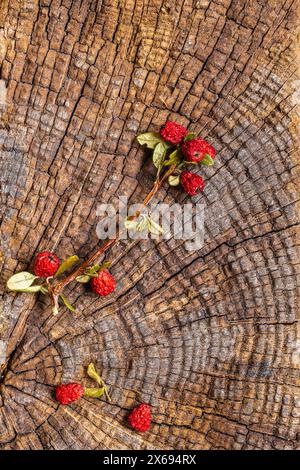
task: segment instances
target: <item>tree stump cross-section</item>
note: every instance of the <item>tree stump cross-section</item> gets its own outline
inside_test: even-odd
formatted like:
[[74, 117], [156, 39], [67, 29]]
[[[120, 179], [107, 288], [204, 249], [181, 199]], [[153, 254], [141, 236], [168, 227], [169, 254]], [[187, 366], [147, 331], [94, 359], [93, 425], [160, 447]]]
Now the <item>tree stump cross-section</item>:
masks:
[[[1, 277], [0, 338], [0, 449], [295, 449], [299, 446], [300, 424], [299, 364], [300, 347], [297, 280], [299, 261], [297, 252], [299, 175], [297, 160], [299, 83], [297, 56], [298, 1], [288, 0], [134, 0], [1, 0], [0, 15]], [[31, 269], [34, 256], [43, 249], [53, 250], [61, 259], [74, 253], [84, 260], [100, 245], [96, 233], [98, 203], [116, 203], [119, 196], [128, 196], [130, 203], [143, 200], [154, 178], [143, 149], [135, 141], [136, 134], [158, 130], [167, 119], [175, 120], [209, 141], [218, 151], [215, 165], [202, 171], [207, 184], [204, 192], [192, 200], [205, 203], [205, 244], [200, 250], [188, 251], [183, 240], [166, 239], [121, 242], [106, 255], [116, 261], [111, 268], [119, 286], [113, 295], [98, 299], [82, 285], [71, 284], [66, 295], [77, 311], [73, 314], [63, 307], [57, 317], [52, 316], [48, 298], [7, 292], [6, 281], [15, 272]], [[68, 406], [61, 406], [54, 400], [54, 388], [62, 382], [77, 381], [90, 386], [85, 367], [92, 361], [109, 387], [113, 402], [84, 398]], [[141, 435], [127, 427], [127, 413], [140, 401], [151, 404], [153, 419], [150, 431]], [[163, 186], [158, 199], [170, 204], [190, 201], [181, 189]]]

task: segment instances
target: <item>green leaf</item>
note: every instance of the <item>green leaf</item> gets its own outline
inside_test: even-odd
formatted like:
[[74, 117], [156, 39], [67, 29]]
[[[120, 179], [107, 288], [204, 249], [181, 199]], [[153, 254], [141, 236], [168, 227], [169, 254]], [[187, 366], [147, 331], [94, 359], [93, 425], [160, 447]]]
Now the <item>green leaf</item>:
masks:
[[23, 289], [18, 289], [19, 292], [30, 292], [35, 293], [41, 291], [42, 291], [42, 286], [38, 285], [34, 286], [31, 286], [27, 288]]
[[90, 378], [91, 378], [102, 387], [104, 388], [104, 391], [108, 400], [111, 401], [111, 399], [108, 393], [107, 388], [103, 380], [100, 376], [96, 371], [95, 367], [94, 367], [93, 363], [90, 363], [87, 369], [87, 373]]
[[170, 186], [178, 186], [180, 183], [180, 176], [178, 175], [170, 175], [168, 178], [168, 182]]
[[153, 152], [153, 157], [152, 155], [153, 162], [156, 168], [160, 169], [163, 165], [164, 159], [166, 155], [166, 146], [163, 144], [165, 143], [158, 143], [155, 147], [154, 151]]
[[147, 148], [154, 149], [156, 145], [160, 142], [164, 142], [163, 138], [161, 137], [159, 133], [150, 132], [139, 135], [137, 138], [136, 138], [140, 145], [146, 145]]
[[112, 263], [111, 261], [106, 261], [108, 262], [104, 262], [103, 265], [102, 263], [98, 270], [96, 272], [105, 270], [106, 269], [110, 267]]
[[103, 388], [85, 388], [84, 391], [84, 396], [95, 398], [99, 398], [103, 395], [105, 391], [105, 387], [101, 387]]
[[65, 305], [70, 311], [75, 312], [75, 309], [73, 307], [66, 298], [66, 297], [61, 294], [60, 293], [60, 297]]
[[111, 261], [107, 261], [100, 265], [96, 264], [86, 269], [83, 275], [77, 277], [76, 280], [79, 282], [83, 283], [87, 283], [90, 279], [92, 277], [98, 277], [98, 275], [97, 273], [106, 269], [110, 266], [112, 262]]
[[46, 287], [42, 286], [40, 286], [40, 290], [42, 294], [47, 295], [49, 294], [48, 289]]
[[65, 272], [65, 271], [70, 269], [79, 259], [80, 258], [76, 255], [69, 257], [63, 261], [62, 262], [59, 267], [55, 274], [55, 277], [59, 276]]
[[190, 165], [198, 165], [199, 162], [197, 162], [185, 160], [184, 162], [183, 160], [183, 164]]
[[97, 372], [95, 368], [93, 363], [90, 363], [87, 369], [87, 372], [88, 376], [98, 383], [99, 385], [103, 386], [104, 384], [104, 383], [100, 376]]
[[214, 165], [214, 161], [212, 157], [208, 154], [205, 154], [204, 158], [202, 159], [200, 163], [204, 165], [210, 166]]
[[136, 230], [140, 232], [142, 232], [147, 226], [148, 222], [147, 217], [143, 215], [142, 217], [141, 215], [141, 220], [137, 223]]
[[136, 229], [137, 223], [137, 221], [133, 220], [128, 220], [128, 218], [127, 218], [124, 223], [125, 228], [128, 230]]
[[87, 283], [89, 282], [91, 277], [88, 275], [81, 275], [76, 277], [76, 281], [80, 282], [81, 283]]
[[164, 161], [164, 166], [176, 165], [177, 164], [180, 162], [182, 155], [182, 154], [181, 150], [177, 149], [176, 150], [172, 152], [169, 156], [169, 159]]
[[21, 291], [30, 287], [34, 281], [37, 277], [35, 275], [25, 271], [16, 274], [9, 278], [6, 285], [9, 290], [14, 291]]
[[94, 265], [90, 267], [85, 270], [84, 275], [92, 276], [96, 274], [97, 274], [97, 272], [101, 270], [102, 266], [97, 264], [95, 265]]
[[87, 269], [86, 272], [88, 271], [92, 273], [96, 273], [101, 269], [101, 265], [97, 264], [96, 264], [92, 266]]
[[151, 219], [152, 218], [148, 217], [148, 228], [151, 233], [155, 235], [159, 235], [164, 233], [162, 227]]
[[196, 134], [192, 132], [191, 132], [187, 134], [184, 140], [184, 142], [190, 141], [191, 140], [195, 138], [196, 136]]

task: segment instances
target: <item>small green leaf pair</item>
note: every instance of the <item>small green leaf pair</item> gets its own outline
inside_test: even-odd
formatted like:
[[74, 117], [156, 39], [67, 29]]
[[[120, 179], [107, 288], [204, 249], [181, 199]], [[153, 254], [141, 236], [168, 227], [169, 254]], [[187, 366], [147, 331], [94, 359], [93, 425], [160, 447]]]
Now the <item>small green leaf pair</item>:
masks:
[[151, 233], [156, 235], [160, 235], [164, 233], [162, 227], [153, 220], [150, 216], [145, 214], [141, 214], [137, 220], [131, 220], [130, 216], [125, 220], [124, 225], [127, 230], [134, 230], [140, 232], [144, 231], [148, 226], [148, 229]]
[[85, 388], [85, 390], [84, 395], [90, 397], [98, 398], [105, 394], [109, 402], [110, 400], [111, 402], [111, 397], [109, 396], [107, 388], [103, 380], [97, 372], [93, 364], [91, 362], [88, 367], [87, 372], [88, 376], [101, 386], [101, 388]]
[[96, 277], [98, 277], [98, 273], [110, 267], [111, 263], [112, 262], [108, 261], [100, 265], [97, 264], [90, 267], [86, 269], [84, 273], [81, 275], [76, 277], [77, 281], [84, 284], [89, 282], [91, 278]]
[[137, 219], [131, 219], [131, 216], [127, 217], [124, 223], [125, 228], [128, 230], [134, 230], [140, 232], [142, 232], [147, 227], [148, 221], [147, 217], [145, 214], [141, 214]]
[[164, 233], [164, 232], [161, 226], [148, 216], [148, 228], [151, 233], [155, 235], [160, 235]]

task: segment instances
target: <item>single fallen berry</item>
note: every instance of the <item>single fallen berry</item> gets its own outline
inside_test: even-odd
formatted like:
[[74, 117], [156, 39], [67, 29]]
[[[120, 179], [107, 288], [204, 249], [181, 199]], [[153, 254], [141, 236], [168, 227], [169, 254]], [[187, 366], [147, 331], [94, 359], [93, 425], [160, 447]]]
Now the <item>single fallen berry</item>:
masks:
[[205, 185], [202, 177], [194, 173], [192, 173], [188, 171], [183, 171], [180, 176], [180, 182], [183, 187], [188, 194], [192, 196], [196, 195], [198, 191], [201, 192], [203, 191]]
[[167, 121], [164, 126], [160, 131], [160, 135], [164, 138], [163, 139], [172, 144], [176, 145], [180, 144], [188, 133], [188, 130], [184, 128], [184, 127], [177, 123], [172, 121]]
[[216, 154], [216, 150], [206, 141], [199, 138], [196, 138], [186, 142], [182, 146], [182, 151], [185, 157], [188, 161], [199, 162], [206, 156], [204, 155], [209, 155], [213, 160]]
[[34, 274], [39, 277], [43, 277], [45, 278], [54, 275], [58, 269], [60, 265], [60, 261], [59, 259], [55, 254], [48, 251], [44, 251], [44, 252], [39, 253], [36, 257], [34, 265]]
[[115, 290], [116, 284], [114, 277], [113, 277], [108, 271], [104, 270], [100, 272], [99, 273], [97, 277], [93, 277], [90, 283], [93, 291], [94, 292], [98, 295], [102, 296], [106, 296], [113, 292]]
[[141, 404], [132, 410], [128, 416], [128, 421], [131, 427], [139, 432], [145, 432], [149, 430], [151, 423], [151, 409], [149, 405], [147, 404]]
[[64, 405], [66, 405], [75, 401], [81, 398], [84, 394], [84, 388], [81, 384], [77, 383], [71, 383], [64, 385], [65, 384], [59, 385], [56, 389], [56, 400], [60, 403]]

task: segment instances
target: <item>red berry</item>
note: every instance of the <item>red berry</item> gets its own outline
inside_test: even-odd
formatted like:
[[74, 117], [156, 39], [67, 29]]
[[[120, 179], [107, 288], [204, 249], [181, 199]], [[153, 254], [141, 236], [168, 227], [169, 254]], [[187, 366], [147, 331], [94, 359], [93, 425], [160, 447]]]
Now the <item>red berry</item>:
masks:
[[204, 157], [207, 154], [214, 159], [216, 154], [216, 150], [206, 141], [199, 138], [196, 138], [186, 142], [182, 146], [182, 151], [185, 157], [189, 161], [200, 162]]
[[145, 432], [149, 430], [151, 423], [151, 409], [149, 405], [145, 404], [141, 404], [135, 408], [131, 411], [128, 417], [128, 421], [131, 427], [136, 430], [140, 432]]
[[92, 278], [91, 283], [91, 285], [92, 291], [101, 296], [106, 296], [113, 292], [115, 290], [116, 284], [114, 277], [109, 273], [105, 269], [98, 274], [98, 277]]
[[175, 145], [180, 144], [188, 133], [187, 129], [184, 128], [184, 127], [177, 123], [172, 121], [167, 121], [164, 126], [160, 131], [160, 133], [164, 140], [165, 140], [170, 143]]
[[65, 384], [59, 385], [56, 389], [56, 400], [60, 403], [64, 405], [71, 403], [81, 398], [84, 394], [84, 389], [82, 385], [78, 383], [71, 383], [64, 385]]
[[44, 252], [39, 253], [36, 257], [34, 265], [34, 274], [39, 277], [45, 277], [53, 276], [56, 272], [58, 269], [60, 264], [60, 260], [59, 259], [55, 254], [48, 251], [44, 251]]
[[198, 190], [199, 192], [203, 191], [205, 185], [202, 177], [194, 173], [192, 173], [188, 171], [183, 171], [181, 174], [180, 178], [180, 182], [184, 188], [187, 193], [192, 196], [196, 195]]

